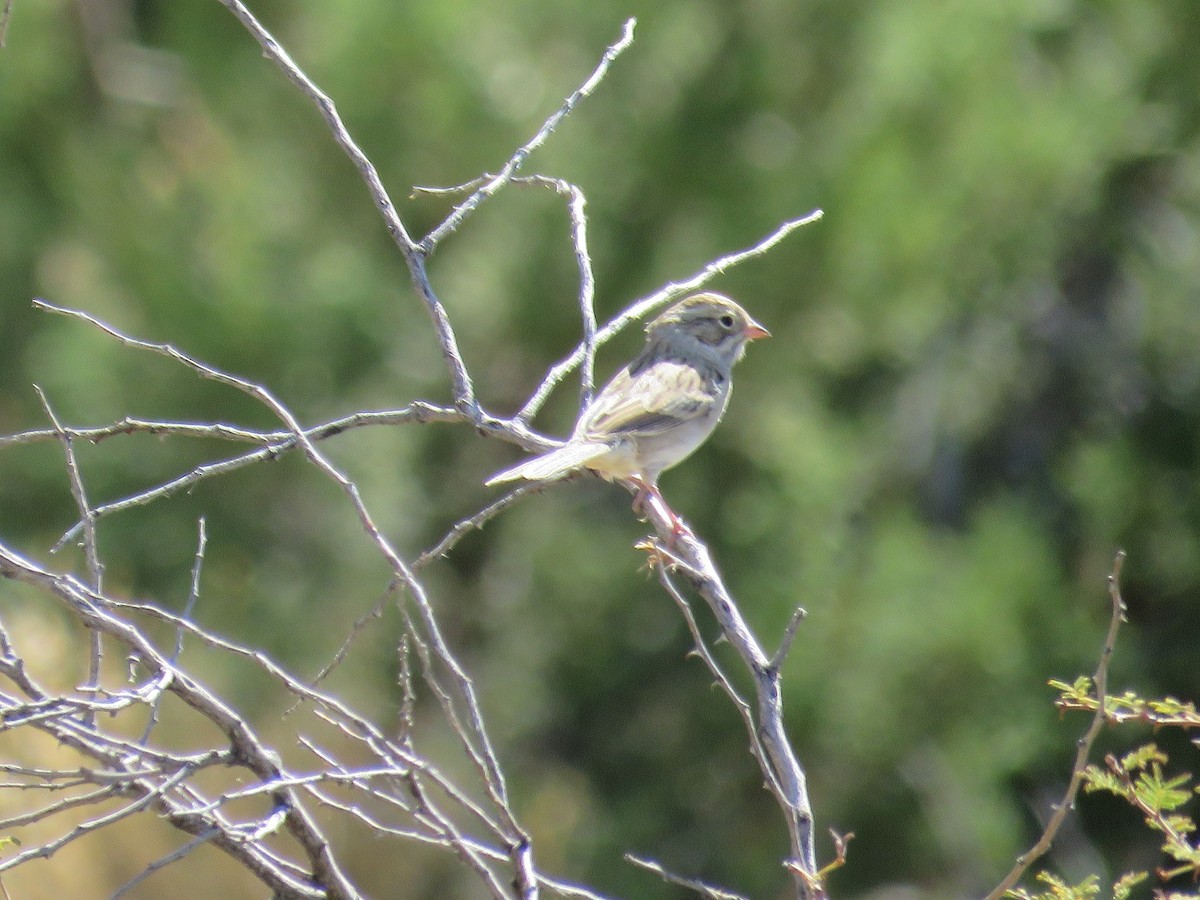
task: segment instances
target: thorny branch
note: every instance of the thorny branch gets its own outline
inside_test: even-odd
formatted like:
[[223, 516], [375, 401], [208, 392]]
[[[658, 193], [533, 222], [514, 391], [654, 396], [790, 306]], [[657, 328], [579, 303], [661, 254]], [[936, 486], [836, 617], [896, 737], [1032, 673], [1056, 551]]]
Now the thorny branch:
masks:
[[749, 627], [704, 544], [688, 530], [680, 532], [670, 510], [652, 502], [643, 508], [659, 537], [648, 545], [652, 561], [678, 605], [688, 605], [670, 581], [669, 572], [675, 570], [685, 577], [705, 601], [721, 629], [722, 637], [729, 641], [754, 679], [755, 700], [752, 705], [740, 699], [704, 644], [690, 612], [686, 616], [698, 652], [742, 716], [750, 737], [752, 754], [761, 766], [766, 784], [783, 813], [789, 834], [792, 857], [783, 864], [793, 877], [797, 895], [806, 900], [821, 900], [825, 895], [817, 875], [813, 816], [808, 795], [806, 776], [787, 737], [783, 715], [780, 661], [769, 658]]
[[1062, 798], [1055, 807], [1040, 836], [1030, 850], [1018, 857], [1013, 868], [987, 896], [986, 900], [998, 900], [1017, 885], [1029, 867], [1047, 852], [1068, 814], [1073, 810], [1076, 797], [1083, 784], [1091, 749], [1105, 722], [1105, 703], [1108, 671], [1121, 623], [1125, 620], [1126, 608], [1121, 592], [1120, 576], [1125, 557], [1124, 551], [1117, 551], [1108, 580], [1108, 589], [1111, 611], [1109, 626], [1093, 678], [1098, 700], [1097, 708], [1088, 729], [1078, 741], [1070, 780]]
[[[46, 413], [63, 445], [72, 495], [80, 512], [84, 538], [84, 554], [92, 588], [98, 592], [102, 590], [103, 569], [99, 556], [96, 537], [96, 520], [93, 510], [86, 497], [86, 491], [75, 454], [73, 439], [65, 433], [45, 394], [39, 386], [35, 385], [35, 389]], [[103, 647], [100, 634], [94, 631], [89, 634], [90, 646], [87, 686], [93, 689], [98, 686], [103, 656]], [[92, 714], [86, 712], [84, 722], [89, 725], [93, 724]]]
[[446, 236], [456, 230], [470, 213], [482, 202], [495, 194], [507, 184], [518, 171], [530, 154], [545, 142], [561, 122], [580, 102], [591, 94], [603, 79], [616, 58], [632, 44], [636, 19], [630, 18], [625, 23], [620, 38], [606, 50], [600, 62], [585, 82], [567, 98], [559, 110], [549, 117], [535, 135], [524, 145], [516, 151], [496, 176], [490, 178], [454, 209], [452, 213], [422, 241], [422, 250], [431, 253]]
[[[594, 372], [597, 326], [594, 305], [595, 281], [587, 240], [586, 197], [578, 186], [564, 180], [540, 175], [510, 177], [513, 184], [547, 187], [568, 200], [568, 207], [572, 228], [571, 236], [573, 249], [580, 275], [579, 305], [581, 313], [582, 348], [580, 403], [581, 410], [590, 403], [594, 390]], [[460, 193], [494, 181], [496, 177], [486, 174], [465, 184], [447, 188], [418, 186], [413, 189], [413, 196], [420, 194], [440, 195]]]
[[[110, 599], [68, 576], [52, 573], [0, 544], [0, 576], [28, 584], [58, 601], [89, 629], [115, 640], [135, 656], [152, 679], [141, 688], [111, 689], [104, 692], [135, 707], [149, 703], [166, 691], [220, 730], [230, 746], [226, 752], [215, 750], [193, 759], [161, 749], [121, 740], [113, 734], [93, 727], [75, 714], [77, 709], [95, 709], [85, 695], [67, 696], [56, 714], [22, 722], [26, 708], [56, 699], [26, 676], [24, 660], [5, 637], [0, 669], [21, 691], [3, 698], [5, 727], [31, 726], [109, 770], [125, 774], [120, 790], [133, 800], [119, 810], [76, 825], [59, 838], [28, 849], [0, 863], [0, 872], [35, 858], [48, 857], [69, 842], [143, 809], [152, 809], [184, 832], [195, 835], [219, 828], [213, 844], [234, 857], [282, 896], [358, 897], [329, 851], [327, 841], [293, 788], [272, 791], [273, 806], [282, 812], [281, 823], [309, 862], [310, 876], [296, 878], [296, 865], [275, 866], [262, 846], [241, 839], [226, 827], [220, 816], [196, 811], [191, 801], [196, 790], [192, 776], [201, 769], [216, 765], [242, 767], [265, 783], [274, 783], [283, 773], [272, 753], [246, 721], [216, 695], [172, 665], [135, 624], [112, 613]], [[37, 787], [36, 773], [26, 772], [30, 787]]]
[[682, 877], [671, 873], [656, 861], [640, 857], [631, 853], [627, 853], [624, 858], [632, 864], [646, 869], [656, 874], [665, 881], [685, 888], [711, 900], [747, 900], [741, 895], [719, 888], [696, 879]]
[[[591, 401], [595, 349], [666, 302], [742, 262], [761, 256], [821, 211], [786, 221], [745, 250], [727, 254], [632, 304], [600, 328], [596, 319], [584, 193], [576, 184], [540, 175], [517, 175], [529, 157], [600, 83], [634, 38], [631, 18], [588, 77], [494, 175], [485, 175], [468, 185], [469, 195], [421, 240], [413, 239], [370, 159], [351, 136], [332, 100], [310, 79], [240, 0], [220, 0], [296, 88], [315, 105], [335, 141], [355, 166], [410, 272], [414, 290], [427, 310], [448, 374], [453, 406], [415, 400], [400, 409], [354, 412], [317, 425], [305, 425], [267, 385], [214, 367], [173, 345], [135, 337], [85, 311], [37, 299], [37, 308], [77, 320], [135, 351], [152, 353], [253, 398], [283, 426], [267, 430], [223, 422], [185, 422], [132, 418], [83, 428], [62, 422], [44, 395], [41, 400], [52, 427], [0, 436], [0, 448], [57, 440], [65, 451], [67, 478], [80, 518], [59, 540], [58, 548], [82, 535], [87, 581], [52, 570], [0, 542], [0, 575], [52, 600], [83, 627], [93, 647], [87, 680], [72, 688], [38, 680], [39, 656], [23, 652], [0, 619], [0, 731], [36, 733], [75, 753], [75, 761], [58, 769], [6, 761], [0, 769], [19, 790], [51, 799], [0, 822], [5, 830], [50, 820], [65, 822], [58, 835], [0, 860], [1, 873], [147, 811], [190, 837], [180, 847], [155, 859], [114, 894], [118, 897], [202, 847], [213, 846], [255, 875], [278, 897], [361, 897], [322, 824], [333, 813], [379, 834], [440, 847], [457, 856], [493, 897], [534, 900], [541, 890], [595, 900], [601, 895], [538, 871], [532, 837], [519, 825], [473, 682], [445, 638], [418, 571], [449, 553], [462, 538], [539, 488], [520, 487], [456, 523], [427, 550], [409, 561], [381, 531], [357, 484], [320, 449], [322, 444], [356, 428], [431, 423], [462, 425], [533, 451], [556, 444], [527, 425], [564, 378], [580, 369], [580, 407]], [[157, 602], [121, 599], [106, 592], [97, 531], [107, 516], [162, 501], [194, 485], [294, 451], [342, 490], [365, 536], [391, 570], [384, 600], [395, 597], [405, 622], [400, 680], [403, 728], [396, 736], [318, 685], [345, 658], [356, 635], [382, 612], [382, 604], [359, 619], [332, 661], [313, 679], [294, 675], [259, 649], [235, 643], [192, 620], [200, 596], [208, 527], [202, 518], [184, 610], [176, 615]], [[484, 202], [512, 182], [547, 185], [566, 199], [579, 274], [580, 344], [547, 373], [516, 416], [490, 415], [480, 404], [452, 324], [426, 273], [427, 258]], [[789, 626], [774, 657], [767, 656], [747, 627], [702, 542], [670, 533], [650, 510], [661, 537], [655, 546], [664, 587], [680, 606], [702, 657], [745, 723], [753, 755], [786, 817], [793, 851], [783, 867], [793, 874], [798, 898], [823, 897], [812, 842], [812, 820], [803, 775], [783, 729], [779, 668], [799, 625], [799, 613]], [[242, 452], [209, 461], [137, 492], [98, 503], [89, 496], [75, 448], [133, 434], [247, 444]], [[192, 646], [248, 664], [266, 683], [295, 699], [293, 742], [304, 751], [304, 765], [283, 760], [253, 722], [190, 672]], [[419, 747], [413, 714], [418, 676], [436, 700], [475, 776], [474, 785], [452, 778]], [[718, 665], [670, 571], [682, 573], [704, 599], [755, 678], [755, 701], [743, 700]], [[159, 719], [167, 714], [199, 717], [214, 736], [210, 747], [185, 753], [171, 747]], [[734, 896], [640, 860], [668, 879], [717, 896]], [[99, 653], [108, 641], [134, 664], [125, 674]], [[6, 0], [0, 13], [0, 40], [12, 3]], [[407, 647], [415, 652], [418, 672], [409, 670]]]

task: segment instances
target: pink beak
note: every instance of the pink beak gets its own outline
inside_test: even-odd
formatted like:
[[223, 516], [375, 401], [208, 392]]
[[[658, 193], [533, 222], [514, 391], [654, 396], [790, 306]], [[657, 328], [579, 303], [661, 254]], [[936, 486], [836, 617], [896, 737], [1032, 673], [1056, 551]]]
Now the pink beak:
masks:
[[770, 332], [765, 328], [753, 320], [750, 320], [743, 333], [746, 340], [750, 341], [770, 337]]

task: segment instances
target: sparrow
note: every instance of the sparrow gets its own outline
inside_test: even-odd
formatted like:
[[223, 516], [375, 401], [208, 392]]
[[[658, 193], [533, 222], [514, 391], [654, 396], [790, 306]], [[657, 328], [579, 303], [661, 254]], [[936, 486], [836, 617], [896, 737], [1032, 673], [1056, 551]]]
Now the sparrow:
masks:
[[[731, 392], [731, 372], [750, 342], [770, 335], [733, 300], [715, 292], [694, 293], [670, 307], [648, 324], [645, 346], [637, 357], [613, 376], [583, 413], [565, 445], [496, 473], [484, 483], [489, 486], [514, 480], [551, 481], [585, 468], [607, 479], [629, 482], [639, 491], [635, 506], [648, 499], [664, 504], [656, 482], [662, 472], [682, 462], [709, 437], [725, 412]], [[682, 526], [677, 517], [670, 515], [677, 530]]]

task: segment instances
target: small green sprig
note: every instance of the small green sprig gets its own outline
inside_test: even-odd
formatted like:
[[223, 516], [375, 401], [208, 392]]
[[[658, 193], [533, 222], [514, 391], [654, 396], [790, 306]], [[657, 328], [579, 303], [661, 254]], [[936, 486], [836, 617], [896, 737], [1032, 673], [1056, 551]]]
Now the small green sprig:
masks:
[[[1105, 719], [1112, 723], [1142, 722], [1158, 727], [1178, 727], [1186, 729], [1200, 728], [1200, 715], [1194, 703], [1181, 701], [1170, 696], [1159, 699], [1145, 699], [1130, 690], [1120, 695], [1106, 695], [1104, 702]], [[1093, 693], [1094, 687], [1093, 680], [1084, 674], [1071, 683], [1055, 679], [1049, 682], [1050, 686], [1059, 691], [1060, 695], [1055, 704], [1060, 711], [1077, 711], [1094, 712], [1098, 706], [1098, 699]]]
[[[1168, 777], [1163, 773], [1170, 759], [1157, 745], [1151, 742], [1119, 758], [1111, 754], [1105, 757], [1105, 767], [1091, 765], [1085, 771], [1085, 792], [1106, 791], [1124, 799], [1143, 814], [1147, 826], [1163, 835], [1162, 853], [1178, 864], [1169, 868], [1160, 867], [1156, 873], [1164, 881], [1190, 874], [1194, 882], [1200, 881], [1200, 843], [1192, 843], [1188, 836], [1196, 831], [1196, 821], [1180, 811], [1200, 790], [1191, 786], [1192, 777], [1189, 773]], [[1196, 897], [1200, 894], [1175, 894], [1174, 897]]]
[[[1047, 886], [1046, 890], [1034, 894], [1021, 888], [1011, 891], [1006, 896], [1019, 900], [1092, 900], [1100, 895], [1099, 878], [1093, 874], [1077, 885], [1071, 885], [1049, 872], [1043, 871], [1036, 874], [1036, 879]], [[1125, 875], [1114, 884], [1112, 891], [1112, 900], [1127, 900], [1134, 886], [1145, 880], [1149, 876], [1144, 872], [1133, 872]]]

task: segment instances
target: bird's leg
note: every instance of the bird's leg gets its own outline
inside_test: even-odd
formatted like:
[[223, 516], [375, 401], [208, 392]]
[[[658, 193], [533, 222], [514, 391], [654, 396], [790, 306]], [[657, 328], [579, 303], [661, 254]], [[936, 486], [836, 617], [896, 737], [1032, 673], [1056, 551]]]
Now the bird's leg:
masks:
[[633, 477], [628, 480], [635, 485], [637, 489], [633, 503], [633, 510], [642, 516], [656, 510], [658, 515], [671, 523], [672, 535], [677, 536], [693, 533], [687, 525], [668, 505], [656, 485], [638, 477]]

